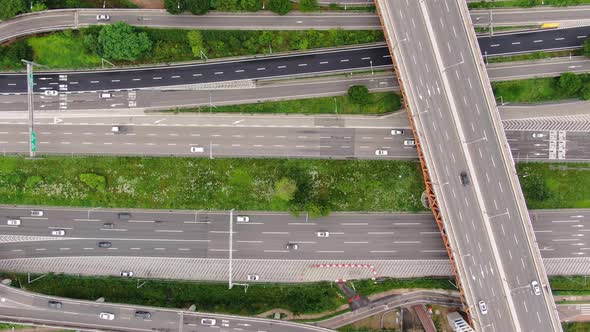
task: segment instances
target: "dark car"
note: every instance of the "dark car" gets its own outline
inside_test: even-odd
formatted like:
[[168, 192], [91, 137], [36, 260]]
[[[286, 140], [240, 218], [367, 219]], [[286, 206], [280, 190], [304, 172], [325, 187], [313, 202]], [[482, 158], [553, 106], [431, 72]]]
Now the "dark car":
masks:
[[135, 314], [135, 318], [147, 319], [151, 318], [151, 313], [147, 311], [136, 311]]
[[63, 306], [62, 302], [51, 300], [49, 300], [48, 303], [48, 307], [57, 309], [61, 309]]
[[466, 172], [464, 171], [460, 173], [460, 175], [461, 183], [465, 186], [470, 184], [470, 181], [468, 176]]
[[112, 243], [110, 242], [104, 241], [100, 241], [102, 242], [98, 242], [98, 247], [101, 248], [108, 248], [112, 247]]
[[131, 214], [129, 213], [118, 213], [118, 219], [123, 220], [127, 220], [131, 219]]

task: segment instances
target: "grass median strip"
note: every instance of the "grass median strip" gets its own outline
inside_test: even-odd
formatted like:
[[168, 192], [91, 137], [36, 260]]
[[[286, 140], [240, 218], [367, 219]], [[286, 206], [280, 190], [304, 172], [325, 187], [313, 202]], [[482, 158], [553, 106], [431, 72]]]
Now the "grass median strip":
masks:
[[497, 82], [492, 83], [494, 94], [497, 99], [502, 98], [503, 102], [528, 103], [533, 103], [555, 101], [569, 99], [590, 99], [590, 74], [578, 74], [564, 73], [561, 77], [537, 78]]
[[326, 214], [332, 211], [423, 211], [420, 201], [423, 185], [419, 164], [411, 161], [342, 160], [264, 159], [218, 159], [165, 157], [161, 158], [119, 157], [58, 157], [52, 156], [34, 160], [17, 157], [0, 157], [0, 203], [76, 206], [129, 207], [139, 208], [208, 209], [225, 210], [234, 208], [239, 210], [308, 211], [312, 216]]
[[352, 102], [348, 96], [325, 97], [279, 101], [269, 101], [257, 103], [221, 106], [213, 108], [206, 106], [194, 108], [168, 110], [163, 112], [185, 113], [186, 112], [211, 112], [260, 113], [280, 113], [319, 114], [383, 114], [399, 110], [401, 106], [401, 99], [399, 95], [392, 92], [383, 92], [381, 93], [371, 93], [369, 99], [368, 103], [363, 105]]

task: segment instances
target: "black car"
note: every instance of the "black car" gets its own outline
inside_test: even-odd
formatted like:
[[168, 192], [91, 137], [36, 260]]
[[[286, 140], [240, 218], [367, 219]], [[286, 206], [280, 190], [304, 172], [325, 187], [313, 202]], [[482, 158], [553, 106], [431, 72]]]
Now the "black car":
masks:
[[460, 173], [460, 175], [461, 183], [465, 186], [470, 184], [470, 181], [468, 176], [466, 172], [464, 171]]
[[62, 302], [51, 300], [49, 300], [48, 303], [48, 307], [57, 309], [61, 309], [63, 306]]
[[108, 248], [112, 247], [112, 243], [111, 242], [101, 241], [102, 242], [98, 242], [98, 247], [101, 248]]
[[147, 319], [151, 318], [151, 313], [147, 311], [137, 311], [136, 310], [135, 315], [136, 318]]

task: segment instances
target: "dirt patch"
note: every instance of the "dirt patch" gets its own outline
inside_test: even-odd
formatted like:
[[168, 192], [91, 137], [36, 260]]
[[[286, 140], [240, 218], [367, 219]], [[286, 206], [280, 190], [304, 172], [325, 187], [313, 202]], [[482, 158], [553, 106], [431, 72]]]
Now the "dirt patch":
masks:
[[129, 0], [132, 2], [138, 5], [139, 7], [149, 9], [163, 9], [164, 7], [164, 0]]

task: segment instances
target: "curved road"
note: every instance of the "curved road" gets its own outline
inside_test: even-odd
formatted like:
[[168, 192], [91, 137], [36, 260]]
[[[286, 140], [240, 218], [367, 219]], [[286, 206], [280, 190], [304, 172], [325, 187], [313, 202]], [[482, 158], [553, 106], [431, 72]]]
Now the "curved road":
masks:
[[[209, 332], [230, 330], [234, 331], [277, 332], [328, 332], [328, 329], [285, 321], [227, 315], [202, 313], [170, 309], [121, 304], [116, 304], [78, 300], [47, 296], [28, 292], [0, 284], [0, 320], [35, 324], [87, 330], [138, 332], [144, 331], [149, 332], [157, 331], [164, 332], [180, 331], [191, 332]], [[139, 310], [150, 312], [151, 317], [147, 319], [137, 318], [134, 313]], [[204, 326], [201, 322], [201, 318], [211, 318], [216, 320], [215, 326]], [[100, 312], [107, 312], [115, 315], [114, 320], [104, 320], [99, 318]], [[61, 302], [62, 308], [57, 309], [51, 308], [47, 305], [49, 300]]]

